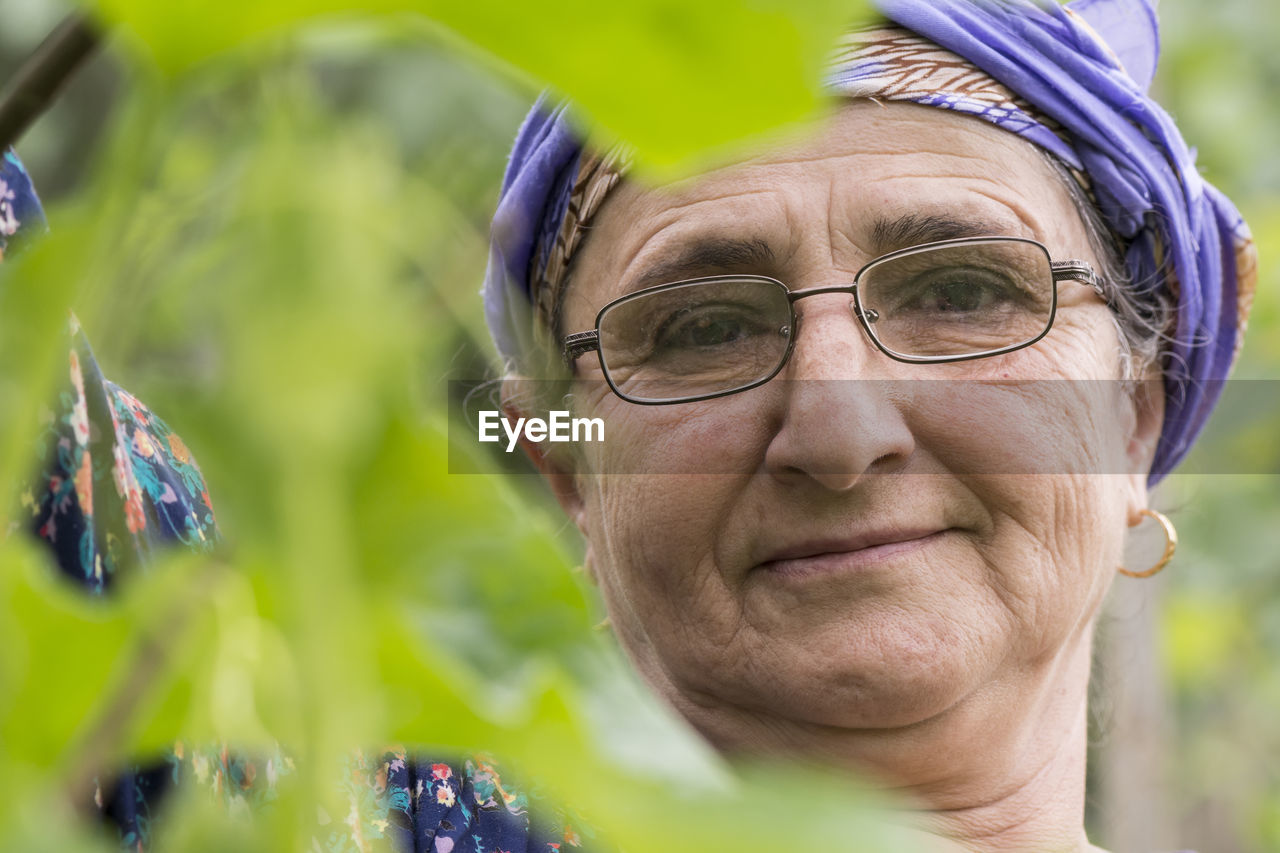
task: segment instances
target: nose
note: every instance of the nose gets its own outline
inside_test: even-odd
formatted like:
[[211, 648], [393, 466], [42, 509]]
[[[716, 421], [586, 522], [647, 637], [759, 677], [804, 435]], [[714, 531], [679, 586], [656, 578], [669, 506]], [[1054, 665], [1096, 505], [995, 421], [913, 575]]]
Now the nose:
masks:
[[915, 441], [908, 423], [909, 398], [899, 377], [901, 366], [876, 349], [858, 321], [849, 295], [831, 294], [806, 298], [803, 311], [797, 306], [801, 320], [791, 357], [782, 377], [781, 418], [766, 453], [765, 466], [773, 477], [789, 482], [811, 482], [835, 493], [850, 490], [867, 475], [899, 470], [914, 451]]

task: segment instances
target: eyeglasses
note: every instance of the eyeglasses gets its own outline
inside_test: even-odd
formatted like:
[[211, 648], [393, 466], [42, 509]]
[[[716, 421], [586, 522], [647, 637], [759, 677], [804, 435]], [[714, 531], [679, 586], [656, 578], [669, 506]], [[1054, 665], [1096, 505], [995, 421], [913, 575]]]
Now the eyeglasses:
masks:
[[851, 284], [791, 290], [774, 278], [752, 275], [717, 275], [649, 287], [607, 303], [596, 316], [596, 328], [564, 337], [564, 354], [568, 363], [595, 349], [606, 381], [619, 397], [637, 404], [665, 404], [707, 399], [747, 390], [769, 381], [784, 367], [794, 347], [799, 325], [794, 303], [803, 298], [823, 294], [850, 294], [852, 311], [875, 346], [891, 359], [911, 363], [944, 363], [995, 356], [1035, 344], [1049, 332], [1057, 310], [1057, 283], [1068, 279], [1088, 286], [1106, 298], [1098, 277], [1089, 263], [1081, 260], [1052, 261], [1046, 247], [1035, 240], [1012, 237], [976, 237], [929, 243], [886, 254], [862, 266]]

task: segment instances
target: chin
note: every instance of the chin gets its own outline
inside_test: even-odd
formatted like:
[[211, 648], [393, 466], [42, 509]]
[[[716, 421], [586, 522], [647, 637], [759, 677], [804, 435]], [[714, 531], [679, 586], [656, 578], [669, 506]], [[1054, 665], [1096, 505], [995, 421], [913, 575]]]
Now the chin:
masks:
[[884, 730], [915, 726], [948, 712], [992, 678], [987, 655], [974, 653], [974, 645], [946, 633], [924, 634], [917, 626], [910, 630], [882, 630], [876, 642], [868, 642], [865, 630], [860, 637], [843, 636], [811, 637], [799, 655], [771, 655], [772, 669], [738, 670], [701, 686], [697, 693], [718, 698], [723, 705], [745, 709], [759, 718], [806, 726]]
[[863, 666], [851, 661], [842, 666], [833, 666], [826, 676], [821, 691], [801, 697], [793, 690], [776, 697], [776, 707], [786, 715], [816, 725], [853, 729], [895, 729], [917, 725], [944, 714], [977, 689], [969, 669], [960, 662], [935, 661], [930, 667], [888, 666], [880, 663]]

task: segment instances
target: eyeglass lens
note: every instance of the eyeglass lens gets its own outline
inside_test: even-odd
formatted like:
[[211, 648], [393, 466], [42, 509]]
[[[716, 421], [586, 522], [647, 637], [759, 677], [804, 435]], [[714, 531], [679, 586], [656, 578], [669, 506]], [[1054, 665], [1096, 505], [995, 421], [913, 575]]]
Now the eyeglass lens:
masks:
[[857, 295], [872, 332], [884, 347], [901, 356], [922, 358], [961, 357], [1007, 348], [1034, 339], [1046, 329], [1052, 313], [1055, 293], [1051, 264], [1047, 253], [1038, 244], [1018, 241], [987, 241], [930, 248], [894, 256], [867, 267], [859, 281]]

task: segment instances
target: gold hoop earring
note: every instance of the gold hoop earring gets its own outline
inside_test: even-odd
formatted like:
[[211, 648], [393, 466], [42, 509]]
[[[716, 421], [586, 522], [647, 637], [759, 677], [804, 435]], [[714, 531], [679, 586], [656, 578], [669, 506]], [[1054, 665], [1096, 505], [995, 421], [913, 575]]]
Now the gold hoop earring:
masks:
[[1148, 578], [1161, 571], [1172, 559], [1178, 543], [1177, 533], [1171, 521], [1163, 514], [1157, 511], [1149, 509], [1142, 509], [1139, 514], [1155, 519], [1161, 526], [1166, 538], [1166, 543], [1164, 551], [1160, 559], [1151, 567], [1142, 571], [1133, 571], [1120, 567], [1117, 571], [1126, 576], [1136, 578]]

